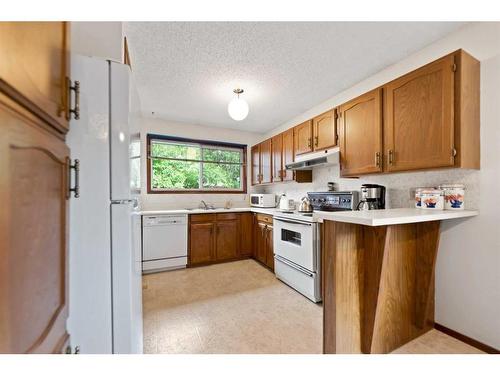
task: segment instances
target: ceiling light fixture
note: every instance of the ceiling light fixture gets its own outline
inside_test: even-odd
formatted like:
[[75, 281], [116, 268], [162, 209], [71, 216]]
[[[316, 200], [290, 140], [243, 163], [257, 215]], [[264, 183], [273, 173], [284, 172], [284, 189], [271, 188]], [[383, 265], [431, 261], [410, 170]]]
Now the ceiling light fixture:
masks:
[[240, 121], [246, 118], [248, 114], [249, 110], [248, 103], [243, 99], [239, 97], [245, 90], [238, 88], [233, 90], [233, 91], [237, 96], [230, 101], [228, 105], [228, 112], [231, 118], [236, 121]]

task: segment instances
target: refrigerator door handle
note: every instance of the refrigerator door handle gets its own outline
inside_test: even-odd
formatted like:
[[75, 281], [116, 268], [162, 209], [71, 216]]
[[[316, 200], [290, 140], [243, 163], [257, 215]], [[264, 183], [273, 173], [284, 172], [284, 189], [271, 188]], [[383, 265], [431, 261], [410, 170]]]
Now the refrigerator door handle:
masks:
[[[68, 157], [68, 181], [69, 185], [67, 195], [67, 199], [71, 198], [71, 194], [73, 193], [75, 198], [79, 198], [80, 196], [80, 186], [79, 182], [80, 168], [80, 163], [79, 159], [75, 159], [73, 164], [71, 164], [71, 161]], [[72, 175], [71, 171], [74, 170], [74, 185], [72, 188], [72, 180], [71, 175]]]
[[132, 204], [132, 205], [134, 209], [139, 207], [139, 204], [138, 199], [124, 199], [122, 200], [111, 200], [111, 204]]

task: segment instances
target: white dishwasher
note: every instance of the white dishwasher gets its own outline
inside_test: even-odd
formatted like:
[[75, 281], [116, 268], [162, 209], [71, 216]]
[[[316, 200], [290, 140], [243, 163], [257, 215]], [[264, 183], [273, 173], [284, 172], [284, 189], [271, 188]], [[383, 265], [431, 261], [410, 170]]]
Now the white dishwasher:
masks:
[[142, 265], [143, 273], [147, 273], [180, 268], [185, 268], [187, 264], [188, 221], [187, 215], [177, 215], [159, 215], [143, 216], [143, 242]]

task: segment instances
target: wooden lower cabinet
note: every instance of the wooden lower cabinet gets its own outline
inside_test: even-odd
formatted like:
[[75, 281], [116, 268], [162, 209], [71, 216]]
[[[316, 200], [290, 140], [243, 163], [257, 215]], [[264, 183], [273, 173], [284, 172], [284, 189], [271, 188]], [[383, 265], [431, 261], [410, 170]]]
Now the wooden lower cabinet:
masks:
[[255, 214], [254, 232], [255, 248], [255, 259], [272, 270], [274, 270], [274, 263], [273, 240], [273, 234], [272, 217], [268, 215]]
[[271, 226], [267, 226], [266, 231], [267, 231], [266, 236], [266, 264], [270, 269], [274, 270], [274, 261], [273, 240], [273, 227]]
[[209, 222], [191, 222], [189, 230], [189, 264], [191, 265], [207, 263], [212, 261], [216, 258], [214, 242], [214, 233], [215, 223], [211, 221]]
[[260, 222], [256, 222], [254, 229], [255, 247], [255, 259], [264, 264], [266, 264], [266, 258], [267, 254], [266, 247], [266, 230], [267, 224]]
[[238, 256], [242, 258], [249, 257], [253, 256], [253, 214], [250, 212], [247, 212], [239, 214], [240, 220], [239, 237], [240, 243]]
[[190, 215], [189, 224], [189, 244], [188, 265], [192, 266], [208, 264], [234, 260], [253, 258], [272, 270], [274, 269], [273, 234], [273, 216], [246, 212], [241, 213], [197, 214]]
[[212, 214], [196, 214], [190, 215], [189, 224], [189, 246], [188, 263], [190, 266], [220, 262], [231, 260], [244, 259], [253, 256], [252, 237], [252, 217], [251, 213], [216, 213]]
[[217, 261], [234, 259], [238, 257], [239, 237], [239, 223], [237, 219], [235, 220], [225, 220], [216, 222], [216, 259]]

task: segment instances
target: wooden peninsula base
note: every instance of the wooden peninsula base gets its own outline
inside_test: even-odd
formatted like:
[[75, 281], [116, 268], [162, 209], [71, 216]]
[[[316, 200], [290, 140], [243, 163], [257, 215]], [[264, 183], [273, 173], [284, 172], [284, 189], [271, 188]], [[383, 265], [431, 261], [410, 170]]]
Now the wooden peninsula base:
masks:
[[372, 226], [325, 220], [323, 226], [324, 347], [324, 353], [388, 353], [424, 333], [433, 327], [434, 319], [434, 272], [438, 247], [440, 221], [434, 221], [408, 224]]

